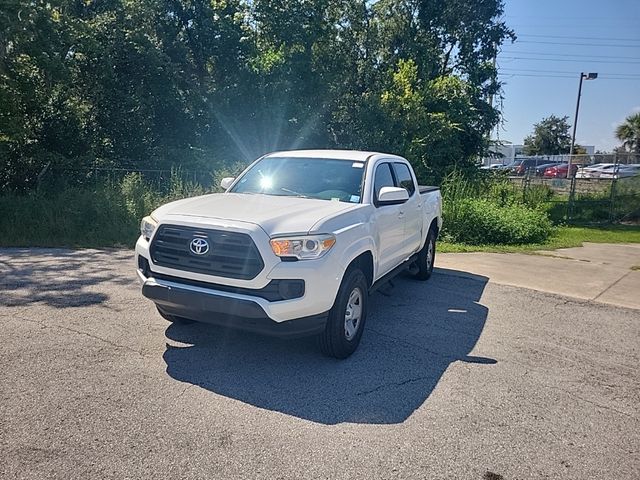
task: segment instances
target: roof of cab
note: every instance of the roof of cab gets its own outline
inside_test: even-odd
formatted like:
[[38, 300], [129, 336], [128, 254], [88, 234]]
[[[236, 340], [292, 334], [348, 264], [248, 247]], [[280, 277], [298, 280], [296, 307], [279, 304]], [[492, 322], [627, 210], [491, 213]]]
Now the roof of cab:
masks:
[[377, 152], [350, 150], [314, 149], [313, 150], [302, 150], [280, 151], [270, 153], [264, 156], [267, 157], [286, 157], [309, 158], [335, 159], [353, 161], [361, 161], [363, 162], [374, 156], [378, 156], [396, 158], [402, 158], [396, 155]]

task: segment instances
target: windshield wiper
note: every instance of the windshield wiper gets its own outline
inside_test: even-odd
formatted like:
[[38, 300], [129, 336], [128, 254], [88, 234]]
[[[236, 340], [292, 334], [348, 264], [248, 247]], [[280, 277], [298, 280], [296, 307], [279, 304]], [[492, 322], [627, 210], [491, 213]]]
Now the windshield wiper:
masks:
[[284, 187], [280, 187], [280, 190], [295, 195], [296, 197], [305, 198], [309, 198], [308, 196], [292, 190], [288, 189]]

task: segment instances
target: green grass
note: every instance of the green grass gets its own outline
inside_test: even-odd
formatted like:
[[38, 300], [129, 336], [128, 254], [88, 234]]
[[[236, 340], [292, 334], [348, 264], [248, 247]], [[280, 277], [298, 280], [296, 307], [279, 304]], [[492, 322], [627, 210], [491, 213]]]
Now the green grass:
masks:
[[514, 252], [525, 253], [540, 250], [551, 250], [581, 246], [583, 242], [602, 243], [640, 243], [640, 225], [611, 225], [604, 227], [556, 227], [550, 238], [544, 243], [520, 245], [472, 245], [444, 242], [439, 242], [438, 251], [443, 253], [486, 252], [509, 253]]

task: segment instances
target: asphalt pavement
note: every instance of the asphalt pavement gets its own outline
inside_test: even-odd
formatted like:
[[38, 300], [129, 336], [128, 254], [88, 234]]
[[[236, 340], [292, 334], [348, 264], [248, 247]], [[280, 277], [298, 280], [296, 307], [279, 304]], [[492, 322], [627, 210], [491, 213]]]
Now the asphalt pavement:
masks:
[[[3, 249], [0, 258], [0, 478], [60, 479], [243, 479], [247, 478], [406, 479], [640, 479], [639, 362], [640, 310], [512, 285], [494, 272], [514, 267], [514, 257], [506, 255], [490, 260], [486, 275], [476, 259], [465, 266], [464, 257], [442, 256], [429, 283], [403, 278], [371, 297], [370, 315], [359, 351], [344, 362], [322, 357], [313, 339], [284, 341], [197, 324], [171, 326], [156, 313], [154, 306], [140, 295], [130, 250], [86, 250]], [[588, 263], [563, 259], [574, 269]]]

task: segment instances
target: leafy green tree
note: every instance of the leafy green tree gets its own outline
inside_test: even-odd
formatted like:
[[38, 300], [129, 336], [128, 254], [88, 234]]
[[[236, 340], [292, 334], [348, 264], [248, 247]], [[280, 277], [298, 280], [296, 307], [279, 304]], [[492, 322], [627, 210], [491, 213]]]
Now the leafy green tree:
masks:
[[474, 108], [476, 90], [466, 82], [455, 76], [438, 77], [425, 83], [420, 81], [415, 63], [411, 60], [399, 62], [398, 70], [394, 73], [391, 87], [382, 94], [382, 109], [387, 114], [386, 123], [394, 133], [385, 137], [393, 140], [393, 151], [402, 151], [413, 164], [418, 175], [423, 179], [429, 178], [439, 182], [451, 169], [468, 169], [473, 167], [475, 156], [481, 153], [485, 140], [483, 133], [492, 120], [490, 116], [486, 117], [479, 111]]
[[18, 0], [4, 3], [0, 17], [0, 188], [31, 189], [43, 168], [77, 168], [103, 166], [221, 170], [271, 150], [316, 147], [376, 149], [405, 155], [412, 161], [423, 181], [428, 176], [436, 181], [453, 168], [468, 168], [487, 148], [487, 134], [500, 118], [490, 99], [501, 90], [493, 60], [500, 45], [515, 36], [502, 20], [502, 0], [173, 0]]
[[623, 143], [623, 147], [628, 151], [633, 153], [640, 154], [640, 113], [636, 113], [627, 117], [624, 122], [617, 127], [615, 131], [616, 137]]
[[525, 138], [523, 152], [527, 155], [556, 155], [569, 153], [571, 141], [570, 126], [568, 123], [568, 116], [558, 117], [552, 115], [535, 124], [533, 134]]
[[[347, 135], [337, 137], [339, 142], [348, 146], [365, 143], [370, 148], [400, 152], [411, 160], [423, 181], [428, 177], [438, 181], [452, 168], [472, 165], [473, 159], [488, 148], [487, 134], [499, 119], [499, 112], [491, 106], [490, 97], [501, 90], [493, 63], [499, 45], [516, 36], [499, 19], [503, 11], [501, 1], [453, 1], [381, 0], [370, 5], [373, 28], [364, 31], [373, 32], [376, 55], [365, 64], [375, 81], [364, 93], [347, 96], [354, 103], [349, 110], [343, 106], [339, 123], [332, 125], [332, 130]], [[356, 132], [352, 137], [347, 132]]]

